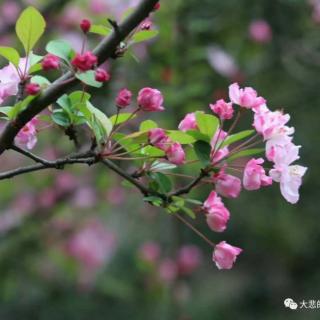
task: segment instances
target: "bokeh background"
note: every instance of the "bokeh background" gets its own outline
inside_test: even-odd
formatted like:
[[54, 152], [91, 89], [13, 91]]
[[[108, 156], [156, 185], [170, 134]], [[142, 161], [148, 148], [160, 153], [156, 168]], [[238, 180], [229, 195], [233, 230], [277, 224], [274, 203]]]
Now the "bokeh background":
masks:
[[[244, 249], [234, 268], [228, 271], [218, 271], [211, 260], [211, 249], [187, 229], [159, 210], [143, 204], [139, 193], [122, 186], [118, 178], [104, 168], [69, 167], [64, 171], [45, 171], [22, 176], [0, 182], [0, 319], [80, 320], [85, 319], [177, 319], [181, 320], [246, 319], [320, 319], [320, 308], [293, 311], [285, 308], [283, 302], [286, 297], [300, 301], [320, 300], [319, 166], [320, 66], [320, 0], [202, 0], [162, 0], [160, 11], [154, 16], [152, 28], [160, 30], [159, 36], [147, 44], [134, 47], [129, 55], [108, 64], [113, 79], [104, 90], [93, 92], [95, 104], [111, 115], [114, 111], [112, 102], [118, 89], [125, 86], [136, 92], [145, 85], [159, 88], [165, 95], [166, 112], [150, 116], [163, 126], [175, 128], [185, 113], [208, 108], [208, 104], [226, 95], [228, 85], [234, 81], [254, 87], [267, 99], [270, 108], [282, 108], [292, 115], [290, 124], [296, 128], [295, 143], [301, 145], [301, 164], [309, 167], [301, 192], [301, 201], [293, 207], [281, 197], [278, 185], [256, 192], [243, 192], [240, 198], [226, 202], [232, 215], [228, 230], [223, 234], [210, 233], [202, 220], [196, 221], [197, 226], [215, 241], [225, 240]], [[80, 42], [79, 21], [87, 16], [97, 23], [105, 23], [107, 15], [117, 17], [140, 1], [118, 0], [52, 0], [34, 1], [2, 0], [0, 4], [0, 45], [15, 45], [14, 24], [21, 9], [31, 3], [43, 12], [48, 22], [48, 29], [42, 44], [52, 39], [66, 38], [77, 48]], [[49, 158], [69, 152], [74, 146], [57, 127], [40, 133], [35, 152]], [[0, 161], [2, 171], [20, 165], [27, 160], [9, 152]], [[193, 195], [204, 200], [210, 190], [201, 190]], [[92, 35], [92, 46], [100, 40]], [[250, 122], [240, 124], [245, 128]]]

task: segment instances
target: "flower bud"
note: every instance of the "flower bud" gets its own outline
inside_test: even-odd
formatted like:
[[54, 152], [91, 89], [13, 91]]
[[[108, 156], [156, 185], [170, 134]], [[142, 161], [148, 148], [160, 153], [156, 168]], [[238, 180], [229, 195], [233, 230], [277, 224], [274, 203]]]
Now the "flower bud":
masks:
[[35, 95], [39, 94], [39, 93], [41, 90], [41, 88], [39, 84], [34, 83], [30, 83], [28, 84], [27, 84], [25, 88], [28, 95]]
[[88, 33], [91, 27], [91, 23], [90, 20], [86, 19], [83, 19], [80, 24], [80, 27], [85, 34]]
[[109, 73], [103, 69], [99, 68], [98, 68], [95, 73], [95, 80], [99, 82], [104, 82], [109, 81], [111, 77]]
[[58, 69], [60, 65], [60, 61], [59, 57], [56, 56], [52, 54], [47, 54], [42, 61], [42, 69], [46, 71], [49, 70], [54, 69]]
[[122, 108], [124, 108], [130, 105], [131, 103], [132, 96], [132, 92], [129, 90], [125, 88], [124, 88], [120, 90], [116, 98], [116, 103], [117, 107]]
[[138, 95], [138, 104], [141, 108], [142, 110], [152, 112], [159, 111], [163, 111], [164, 107], [162, 106], [163, 102], [163, 98], [162, 94], [159, 90], [151, 88], [146, 87], [146, 88], [141, 89]]

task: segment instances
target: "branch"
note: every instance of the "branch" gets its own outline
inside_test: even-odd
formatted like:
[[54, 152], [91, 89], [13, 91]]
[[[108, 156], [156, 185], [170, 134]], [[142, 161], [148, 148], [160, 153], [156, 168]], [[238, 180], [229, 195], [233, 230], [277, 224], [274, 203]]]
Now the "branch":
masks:
[[202, 169], [201, 172], [198, 177], [194, 179], [191, 183], [186, 186], [179, 189], [170, 193], [170, 197], [175, 196], [184, 195], [182, 194], [187, 194], [202, 181], [202, 179], [209, 175], [209, 170], [205, 169]]
[[53, 168], [54, 169], [63, 169], [65, 165], [70, 164], [77, 164], [75, 163], [91, 165], [97, 162], [96, 158], [94, 157], [90, 157], [88, 158], [68, 158], [58, 159], [55, 161], [49, 162], [45, 164], [44, 163], [40, 163], [33, 165], [16, 169], [2, 173], [0, 173], [0, 180], [3, 180], [11, 178], [18, 175], [24, 174], [30, 172]]
[[105, 159], [101, 161], [101, 162], [110, 169], [118, 174], [125, 179], [131, 183], [136, 187], [146, 196], [150, 195], [150, 194], [154, 195], [161, 196], [161, 198], [167, 198], [164, 196], [152, 191], [147, 188], [137, 180], [130, 175], [125, 172], [119, 167], [111, 161], [106, 159]]
[[[72, 72], [68, 72], [57, 80], [51, 85], [39, 96], [30, 102], [27, 108], [20, 113], [15, 120], [7, 123], [0, 137], [0, 154], [2, 154], [5, 150], [10, 148], [13, 143], [15, 137], [24, 125], [30, 121], [35, 116], [42, 111], [49, 105], [53, 103], [62, 95], [67, 91], [80, 82], [79, 80], [74, 77]], [[118, 27], [117, 32], [113, 31], [109, 36], [102, 40], [100, 44], [93, 51], [98, 58], [99, 65], [101, 64], [113, 55], [121, 41], [122, 41], [146, 18], [153, 9], [158, 0], [143, 0], [133, 13], [122, 23]]]

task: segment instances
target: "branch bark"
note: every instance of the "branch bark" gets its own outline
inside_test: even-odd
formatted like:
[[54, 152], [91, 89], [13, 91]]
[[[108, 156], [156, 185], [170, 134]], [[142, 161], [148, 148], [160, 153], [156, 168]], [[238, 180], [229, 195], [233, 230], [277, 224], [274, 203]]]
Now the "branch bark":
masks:
[[[53, 103], [63, 94], [74, 86], [80, 82], [77, 80], [70, 71], [58, 79], [51, 85], [38, 97], [31, 102], [28, 107], [19, 114], [15, 120], [7, 123], [0, 137], [0, 155], [7, 149], [9, 149], [12, 145], [15, 137], [23, 126], [35, 116], [45, 109], [49, 105]], [[109, 36], [102, 40], [100, 44], [92, 51], [97, 55], [99, 64], [101, 64], [106, 60], [112, 56], [120, 43], [122, 41], [147, 17], [153, 9], [155, 5], [159, 0], [143, 0], [133, 13], [122, 23], [118, 27], [117, 32], [113, 31]]]

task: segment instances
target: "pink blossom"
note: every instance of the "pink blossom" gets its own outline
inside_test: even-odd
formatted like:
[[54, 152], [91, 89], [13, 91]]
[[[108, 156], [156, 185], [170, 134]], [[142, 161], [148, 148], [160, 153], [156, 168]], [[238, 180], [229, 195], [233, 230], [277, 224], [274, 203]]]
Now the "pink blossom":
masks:
[[82, 54], [77, 53], [76, 56], [72, 59], [71, 63], [73, 66], [81, 71], [86, 71], [92, 69], [97, 62], [97, 57], [91, 52], [89, 51]]
[[211, 153], [211, 161], [212, 165], [217, 163], [223, 159], [225, 159], [229, 153], [229, 148], [226, 146], [221, 148], [221, 145], [227, 136], [227, 132], [219, 128], [216, 132], [212, 139], [210, 144], [212, 148]]
[[185, 161], [185, 153], [180, 143], [172, 143], [168, 148], [166, 151], [166, 155], [169, 161], [174, 164], [179, 165], [183, 164]]
[[145, 261], [153, 264], [159, 259], [160, 255], [161, 252], [160, 247], [157, 243], [153, 242], [147, 242], [142, 245], [139, 250], [139, 255], [141, 259]]
[[231, 245], [223, 241], [218, 244], [215, 247], [212, 258], [219, 270], [220, 269], [231, 269], [236, 260], [238, 255], [242, 252], [242, 249]]
[[267, 21], [260, 19], [261, 20], [256, 20], [251, 23], [249, 27], [249, 32], [250, 38], [254, 41], [258, 43], [267, 43], [271, 41], [272, 39], [272, 30], [270, 26]]
[[37, 131], [35, 126], [37, 122], [36, 118], [34, 118], [30, 121], [20, 130], [15, 139], [16, 143], [22, 146], [26, 146], [29, 150], [33, 149], [37, 142]]
[[199, 266], [201, 262], [202, 259], [202, 255], [200, 250], [197, 246], [193, 245], [185, 245], [180, 248], [180, 249], [178, 253], [177, 261], [179, 272], [180, 273], [184, 275], [186, 275], [190, 274], [196, 270]]
[[42, 66], [43, 70], [47, 71], [48, 70], [54, 69], [58, 69], [60, 65], [60, 58], [52, 54], [47, 54], [42, 61]]
[[264, 163], [264, 161], [262, 158], [254, 159], [254, 158], [247, 163], [244, 170], [243, 183], [245, 189], [250, 190], [257, 190], [262, 186], [268, 186], [272, 184], [272, 178], [266, 175], [265, 172], [264, 168], [260, 165]]
[[277, 135], [291, 135], [295, 130], [284, 125], [290, 120], [289, 114], [285, 114], [281, 111], [275, 111], [273, 112], [269, 110], [262, 112], [256, 112], [254, 116], [254, 121], [253, 125], [257, 132], [263, 136], [264, 140], [268, 140]]
[[163, 141], [167, 141], [168, 138], [164, 130], [160, 128], [149, 129], [148, 136], [149, 142], [150, 144], [159, 147], [161, 150], [162, 148]]
[[188, 113], [180, 123], [178, 127], [179, 129], [180, 130], [184, 132], [190, 130], [194, 130], [198, 128], [197, 125], [195, 114], [196, 113]]
[[236, 198], [239, 196], [241, 189], [241, 181], [239, 178], [232, 175], [226, 174], [222, 169], [219, 173], [214, 176], [214, 182], [216, 186], [216, 189], [217, 193], [225, 197], [232, 198]]
[[232, 106], [232, 103], [228, 103], [224, 101], [226, 100], [220, 99], [214, 104], [210, 104], [210, 106], [211, 110], [219, 116], [221, 120], [227, 120], [232, 118], [233, 116], [234, 110]]
[[299, 150], [301, 146], [297, 146], [292, 143], [292, 138], [285, 135], [281, 136], [278, 136], [267, 141], [266, 146], [266, 156], [268, 160], [274, 162], [278, 166], [287, 166], [294, 162], [294, 161], [299, 159]]
[[170, 283], [176, 279], [178, 273], [178, 269], [177, 265], [174, 260], [167, 258], [160, 263], [159, 268], [159, 275], [160, 279], [168, 283]]
[[271, 169], [269, 173], [273, 180], [280, 183], [280, 189], [281, 193], [286, 200], [290, 203], [294, 204], [298, 202], [299, 198], [299, 189], [302, 183], [302, 178], [307, 170], [307, 168], [302, 166], [296, 165], [290, 166], [276, 167], [273, 169]]
[[16, 95], [18, 92], [18, 85], [20, 81], [20, 78], [15, 67], [10, 63], [9, 65], [1, 69], [0, 70], [0, 105], [4, 100], [10, 96]]
[[265, 101], [262, 97], [258, 97], [257, 93], [254, 89], [250, 87], [246, 87], [242, 90], [239, 86], [238, 83], [233, 83], [233, 84], [229, 86], [229, 97], [232, 103], [236, 104], [242, 107], [250, 109], [251, 108], [257, 108], [260, 104], [265, 103]]
[[69, 254], [75, 258], [85, 266], [86, 268], [95, 270], [102, 267], [111, 257], [115, 249], [116, 241], [114, 234], [105, 228], [101, 222], [96, 220], [91, 220], [85, 225], [72, 236], [69, 241], [67, 247]]
[[124, 88], [120, 90], [116, 98], [116, 103], [117, 107], [122, 108], [124, 108], [130, 105], [131, 103], [132, 96], [132, 92], [125, 88]]
[[207, 223], [211, 230], [215, 231], [216, 232], [222, 232], [226, 229], [228, 220], [229, 220], [230, 216], [230, 214], [228, 210], [224, 205], [220, 198], [215, 191], [212, 191], [209, 196], [207, 200], [205, 202], [203, 207], [207, 212], [206, 217]]
[[164, 107], [162, 106], [163, 102], [163, 98], [162, 94], [159, 90], [147, 87], [140, 90], [138, 96], [138, 104], [141, 108], [142, 110], [152, 112], [159, 111], [163, 111]]

